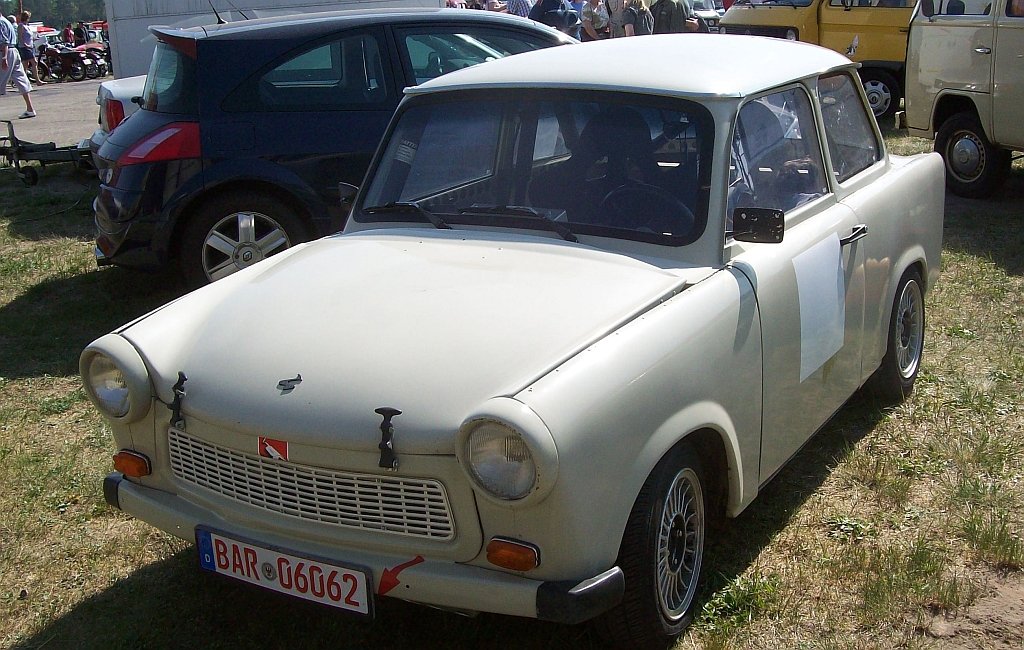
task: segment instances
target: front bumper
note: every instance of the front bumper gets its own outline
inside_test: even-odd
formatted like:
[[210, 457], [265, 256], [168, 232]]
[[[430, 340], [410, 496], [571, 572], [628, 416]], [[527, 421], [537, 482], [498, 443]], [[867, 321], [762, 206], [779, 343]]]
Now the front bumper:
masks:
[[[405, 600], [443, 608], [465, 611], [479, 611], [532, 618], [570, 624], [586, 621], [613, 607], [621, 600], [624, 590], [624, 573], [616, 566], [583, 581], [542, 581], [461, 563], [428, 559], [403, 571], [401, 587], [390, 594]], [[183, 539], [194, 540], [196, 526], [202, 524], [301, 553], [369, 567], [374, 577], [380, 577], [384, 570], [407, 561], [408, 557], [345, 549], [339, 558], [339, 548], [306, 543], [231, 523], [174, 495], [135, 484], [117, 471], [105, 477], [103, 486], [104, 496], [108, 504]]]

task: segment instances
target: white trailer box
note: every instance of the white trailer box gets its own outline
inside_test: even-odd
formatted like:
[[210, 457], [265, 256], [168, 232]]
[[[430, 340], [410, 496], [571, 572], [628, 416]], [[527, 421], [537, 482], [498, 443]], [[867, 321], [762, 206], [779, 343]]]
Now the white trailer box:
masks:
[[344, 9], [365, 9], [427, 6], [431, 7], [444, 6], [444, 0], [337, 0], [333, 2], [322, 0], [247, 0], [237, 3], [220, 0], [163, 0], [106, 0], [106, 10], [111, 46], [114, 73], [117, 78], [128, 77], [147, 73], [156, 41], [148, 29], [151, 24], [182, 28], [217, 24], [213, 6], [225, 21], [234, 21], [298, 13], [333, 11]]

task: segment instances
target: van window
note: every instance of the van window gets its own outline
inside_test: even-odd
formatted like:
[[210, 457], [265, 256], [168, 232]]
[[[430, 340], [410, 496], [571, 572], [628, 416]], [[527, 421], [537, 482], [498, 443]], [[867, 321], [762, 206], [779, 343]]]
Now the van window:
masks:
[[913, 6], [912, 0], [830, 0], [829, 5], [835, 7], [846, 7], [848, 4], [851, 8], [864, 7], [893, 8], [907, 8]]
[[869, 111], [862, 100], [855, 81], [849, 74], [841, 73], [819, 78], [818, 85], [825, 136], [832, 161], [833, 170], [838, 182], [843, 182], [881, 159], [881, 148], [871, 124]]

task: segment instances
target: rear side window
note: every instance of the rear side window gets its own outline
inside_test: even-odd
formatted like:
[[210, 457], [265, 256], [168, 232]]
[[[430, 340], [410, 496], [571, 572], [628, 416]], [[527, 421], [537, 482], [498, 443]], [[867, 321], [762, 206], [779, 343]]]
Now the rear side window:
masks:
[[443, 74], [498, 58], [554, 45], [558, 41], [536, 35], [474, 27], [399, 30], [399, 37], [404, 46], [415, 83], [419, 84]]
[[881, 159], [881, 147], [872, 128], [870, 111], [860, 97], [859, 82], [849, 75], [840, 73], [819, 78], [818, 86], [825, 136], [830, 154], [834, 173], [838, 182], [843, 182]]
[[143, 109], [163, 113], [186, 114], [194, 114], [198, 112], [196, 85], [196, 69], [195, 60], [183, 54], [164, 42], [158, 42], [152, 59], [143, 94]]
[[278, 63], [247, 80], [229, 96], [223, 107], [225, 111], [283, 111], [348, 110], [375, 107], [389, 100], [391, 84], [379, 39], [371, 34], [359, 33], [347, 35], [313, 47], [294, 52]]

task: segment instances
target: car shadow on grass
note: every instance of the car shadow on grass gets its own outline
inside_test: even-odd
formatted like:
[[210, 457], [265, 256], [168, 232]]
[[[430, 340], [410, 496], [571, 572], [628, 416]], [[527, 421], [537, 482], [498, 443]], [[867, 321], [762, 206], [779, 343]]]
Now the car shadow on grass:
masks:
[[943, 243], [944, 249], [989, 258], [1009, 275], [1024, 275], [1024, 211], [1020, 208], [1024, 200], [1024, 168], [1014, 167], [1005, 184], [990, 197], [983, 199], [965, 199], [947, 192]]
[[77, 373], [79, 352], [92, 340], [137, 317], [144, 314], [181, 295], [185, 290], [176, 279], [167, 275], [153, 275], [112, 268], [105, 268], [64, 278], [56, 278], [33, 285], [8, 303], [0, 306], [0, 327], [4, 344], [0, 346], [0, 377], [11, 379], [48, 375], [63, 376]]

